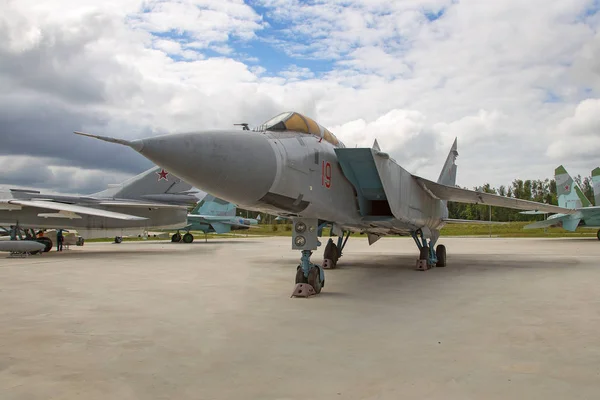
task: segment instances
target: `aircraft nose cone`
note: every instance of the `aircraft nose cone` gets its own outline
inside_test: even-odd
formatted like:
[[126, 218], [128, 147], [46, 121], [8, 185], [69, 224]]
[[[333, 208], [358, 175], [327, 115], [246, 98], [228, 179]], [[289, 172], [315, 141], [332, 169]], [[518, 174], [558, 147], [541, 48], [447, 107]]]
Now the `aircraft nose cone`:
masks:
[[277, 168], [277, 162], [274, 150], [264, 134], [258, 132], [238, 131], [208, 131], [191, 133], [173, 134], [144, 139], [138, 151], [143, 155], [165, 169], [198, 188], [225, 200], [241, 205], [252, 206], [269, 191], [274, 181]]

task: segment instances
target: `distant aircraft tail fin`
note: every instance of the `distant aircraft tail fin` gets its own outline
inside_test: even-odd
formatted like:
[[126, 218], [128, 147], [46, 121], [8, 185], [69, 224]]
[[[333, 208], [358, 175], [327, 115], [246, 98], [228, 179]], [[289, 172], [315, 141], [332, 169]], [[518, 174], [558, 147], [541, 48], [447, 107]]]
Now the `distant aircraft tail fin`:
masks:
[[236, 216], [236, 205], [221, 199], [215, 197], [211, 195], [207, 195], [202, 201], [198, 202], [194, 209], [193, 209], [190, 214], [197, 215], [224, 216]]
[[576, 209], [591, 206], [590, 202], [586, 197], [576, 181], [575, 182], [562, 165], [555, 169], [555, 179], [556, 183], [559, 207], [571, 209]]
[[192, 192], [193, 187], [183, 180], [159, 167], [154, 167], [119, 184], [109, 185], [109, 189], [93, 194], [92, 196], [111, 198], [127, 199], [146, 200], [177, 204], [191, 204], [196, 203], [198, 199]]
[[457, 140], [456, 137], [448, 155], [441, 172], [437, 182], [438, 183], [449, 186], [455, 186], [456, 182], [457, 167], [455, 163], [456, 159], [458, 155], [457, 146]]
[[600, 167], [596, 167], [592, 172], [592, 184], [594, 195], [595, 204], [596, 206], [600, 206]]

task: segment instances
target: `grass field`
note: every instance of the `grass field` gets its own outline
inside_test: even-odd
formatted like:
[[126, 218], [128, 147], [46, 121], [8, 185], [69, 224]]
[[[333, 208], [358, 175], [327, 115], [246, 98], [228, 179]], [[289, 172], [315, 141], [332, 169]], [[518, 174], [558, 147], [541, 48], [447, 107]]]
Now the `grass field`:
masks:
[[[512, 223], [498, 225], [472, 224], [456, 224], [446, 225], [441, 231], [441, 236], [483, 236], [504, 237], [596, 237], [596, 229], [586, 229], [578, 228], [576, 232], [568, 232], [561, 228], [556, 228], [525, 230], [522, 228], [529, 222], [514, 222]], [[280, 224], [276, 225], [260, 225], [256, 228], [243, 231], [237, 231], [226, 235], [229, 237], [274, 236], [291, 236], [292, 232], [292, 228], [291, 224]], [[162, 240], [168, 240], [151, 237], [147, 239], [135, 237], [126, 237], [123, 241]], [[91, 239], [85, 241], [87, 242], [112, 242], [114, 238], [108, 238], [104, 239]], [[196, 241], [204, 240], [204, 234], [201, 232], [193, 232]], [[209, 234], [208, 239], [218, 238], [224, 235]], [[323, 229], [323, 236], [329, 236], [329, 229]], [[351, 236], [362, 236], [359, 234], [354, 234]]]

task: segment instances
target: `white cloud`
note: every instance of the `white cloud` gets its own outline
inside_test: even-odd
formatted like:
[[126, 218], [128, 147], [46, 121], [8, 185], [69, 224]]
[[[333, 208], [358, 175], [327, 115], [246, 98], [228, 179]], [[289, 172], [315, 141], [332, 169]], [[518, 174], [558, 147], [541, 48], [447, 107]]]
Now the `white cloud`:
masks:
[[309, 68], [303, 67], [299, 67], [295, 65], [292, 65], [283, 71], [281, 71], [279, 75], [285, 78], [289, 81], [296, 81], [302, 79], [313, 78], [314, 74]]
[[555, 139], [548, 149], [548, 155], [557, 160], [565, 158], [586, 158], [591, 160], [596, 163], [600, 163], [599, 155], [600, 153], [600, 99], [589, 99], [582, 102], [577, 106], [573, 115], [566, 118], [561, 121], [554, 132]]
[[[597, 15], [581, 18], [591, 1], [508, 0], [500, 2], [433, 0], [421, 1], [345, 0], [307, 3], [294, 0], [264, 0], [259, 2], [191, 0], [113, 0], [102, 2], [87, 0], [18, 0], [0, 5], [0, 84], [5, 90], [0, 95], [0, 140], [12, 152], [38, 158], [45, 150], [49, 158], [45, 162], [72, 168], [82, 165], [83, 157], [56, 144], [60, 139], [70, 147], [70, 130], [83, 129], [125, 137], [139, 137], [170, 131], [231, 127], [234, 122], [260, 123], [283, 110], [298, 110], [312, 116], [351, 145], [371, 146], [374, 138], [404, 166], [416, 173], [435, 176], [454, 136], [459, 136], [459, 183], [470, 186], [488, 181], [494, 185], [505, 184], [515, 177], [538, 178], [550, 176], [559, 157], [565, 165], [598, 148], [593, 113], [600, 94], [600, 40]], [[301, 57], [284, 67], [279, 77], [271, 68], [282, 61], [251, 52], [255, 43]], [[112, 161], [125, 174], [141, 171], [133, 163]], [[442, 17], [430, 23], [424, 13], [442, 11]], [[251, 7], [260, 3], [266, 10], [264, 17]], [[44, 147], [25, 144], [25, 140], [47, 143]], [[207, 50], [218, 51], [219, 58], [201, 54]], [[72, 141], [83, 147], [90, 142]], [[110, 153], [111, 146], [97, 148]]]

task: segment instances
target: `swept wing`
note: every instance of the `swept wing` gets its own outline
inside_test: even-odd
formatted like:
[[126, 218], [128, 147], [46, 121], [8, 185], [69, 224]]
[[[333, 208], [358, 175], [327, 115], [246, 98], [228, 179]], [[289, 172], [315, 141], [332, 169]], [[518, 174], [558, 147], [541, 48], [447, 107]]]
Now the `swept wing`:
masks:
[[148, 218], [121, 213], [99, 209], [75, 205], [41, 200], [10, 200], [2, 202], [6, 205], [9, 205], [25, 207], [30, 207], [53, 210], [66, 212], [69, 213], [82, 214], [122, 220], [144, 220]]
[[525, 200], [506, 197], [488, 193], [481, 192], [449, 186], [437, 183], [417, 176], [413, 176], [420, 185], [435, 198], [442, 200], [464, 203], [490, 205], [515, 209], [541, 211], [551, 213], [557, 213], [570, 214], [576, 211], [552, 205]]

